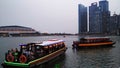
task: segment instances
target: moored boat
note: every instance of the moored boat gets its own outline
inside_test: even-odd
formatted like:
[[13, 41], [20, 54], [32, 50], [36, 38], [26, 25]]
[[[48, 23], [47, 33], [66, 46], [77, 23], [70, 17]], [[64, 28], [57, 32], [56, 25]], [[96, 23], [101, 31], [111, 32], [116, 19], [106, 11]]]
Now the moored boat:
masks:
[[31, 43], [20, 45], [20, 52], [18, 49], [14, 49], [8, 50], [8, 51], [5, 55], [5, 59], [3, 65], [3, 66], [7, 66], [20, 67], [28, 67], [28, 68], [36, 66], [44, 63], [49, 61], [62, 54], [66, 51], [67, 48], [63, 40], [59, 40], [54, 39], [46, 41], [45, 41], [38, 43], [40, 42], [35, 43]]
[[114, 42], [109, 38], [107, 37], [88, 37], [86, 38], [80, 38], [80, 40], [78, 41], [73, 41], [73, 45], [72, 43], [73, 48], [80, 47], [89, 47], [102, 46], [111, 46], [116, 43]]

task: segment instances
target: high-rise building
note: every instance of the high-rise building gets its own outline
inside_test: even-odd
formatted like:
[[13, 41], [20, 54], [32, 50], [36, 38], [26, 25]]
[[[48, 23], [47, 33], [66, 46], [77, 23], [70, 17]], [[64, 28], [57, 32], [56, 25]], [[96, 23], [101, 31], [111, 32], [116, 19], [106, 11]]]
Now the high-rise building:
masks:
[[99, 0], [99, 5], [97, 5], [97, 2], [91, 3], [91, 6], [89, 6], [89, 15], [87, 15], [87, 7], [83, 6], [85, 5], [79, 4], [79, 11], [78, 9], [79, 13], [79, 18], [78, 16], [79, 22], [79, 34], [82, 33], [88, 32], [87, 31], [87, 24], [88, 26], [87, 22], [88, 18], [87, 20], [87, 16], [89, 16], [89, 32], [92, 33], [99, 33], [106, 34], [110, 33], [110, 15], [109, 6], [109, 2], [106, 0], [101, 0], [100, 2]]
[[120, 15], [114, 14], [112, 14], [114, 15], [110, 17], [110, 25], [108, 26], [113, 26], [109, 28], [110, 30], [110, 34], [115, 34], [120, 35]]
[[110, 18], [109, 4], [107, 0], [103, 0], [99, 1], [99, 7], [96, 2], [91, 4], [91, 6], [89, 6], [89, 32], [94, 33], [101, 33], [105, 34], [110, 32], [109, 26]]
[[114, 15], [110, 17], [110, 22], [109, 26], [113, 26], [109, 28], [110, 30], [111, 35], [112, 34], [116, 34], [117, 33], [118, 25], [118, 18], [117, 20], [118, 17], [115, 13]]
[[106, 12], [104, 11], [108, 12], [109, 10], [109, 4], [107, 0], [103, 0], [99, 1], [99, 6], [102, 12], [103, 11]]
[[78, 18], [78, 20], [79, 24], [78, 22], [79, 26], [78, 25], [79, 29], [78, 28], [79, 32], [78, 30], [79, 34], [84, 33], [88, 32], [87, 31], [87, 7], [83, 6], [85, 5], [79, 4], [78, 7], [78, 15], [79, 13]]
[[107, 0], [103, 0], [99, 1], [99, 6], [101, 14], [101, 27], [102, 33], [104, 33], [105, 34], [110, 32], [109, 25], [110, 21], [110, 17], [109, 4]]
[[92, 6], [89, 6], [89, 32], [92, 33], [100, 33], [101, 31], [101, 19], [100, 21], [101, 16], [99, 8], [97, 5], [97, 2], [95, 2], [90, 5]]

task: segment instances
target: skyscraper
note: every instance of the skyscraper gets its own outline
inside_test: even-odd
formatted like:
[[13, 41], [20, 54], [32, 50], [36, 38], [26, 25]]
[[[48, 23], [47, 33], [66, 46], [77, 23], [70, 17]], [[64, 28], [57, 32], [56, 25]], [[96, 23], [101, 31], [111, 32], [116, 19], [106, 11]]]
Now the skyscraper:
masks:
[[113, 34], [120, 35], [120, 15], [114, 14], [112, 14], [114, 15], [110, 17], [110, 25], [108, 25], [113, 27], [110, 27], [110, 34]]
[[108, 12], [109, 10], [109, 4], [107, 0], [103, 0], [99, 1], [99, 6], [102, 12], [103, 11], [106, 12], [104, 11]]
[[103, 0], [99, 1], [99, 6], [101, 14], [101, 27], [102, 33], [106, 34], [107, 32], [108, 34], [110, 30], [109, 29], [110, 17], [109, 4], [107, 0]]
[[101, 31], [101, 26], [100, 22], [101, 24], [100, 17], [101, 17], [99, 7], [97, 6], [97, 2], [95, 2], [90, 5], [92, 6], [89, 6], [89, 32], [92, 33], [100, 33]]
[[89, 32], [94, 33], [103, 33], [104, 34], [109, 33], [110, 29], [109, 28], [110, 17], [109, 4], [107, 0], [103, 0], [99, 1], [99, 7], [96, 2], [91, 4], [91, 6], [89, 6]]
[[110, 33], [112, 34], [116, 34], [117, 32], [118, 27], [119, 23], [118, 20], [118, 16], [119, 15], [115, 14], [114, 15], [110, 17], [110, 25], [108, 25], [113, 27], [110, 27]]
[[78, 7], [78, 15], [79, 13], [78, 18], [78, 23], [79, 21], [78, 25], [79, 24], [78, 28], [79, 27], [78, 29], [79, 31], [78, 30], [79, 34], [87, 32], [87, 7], [83, 6], [85, 5], [79, 4]]

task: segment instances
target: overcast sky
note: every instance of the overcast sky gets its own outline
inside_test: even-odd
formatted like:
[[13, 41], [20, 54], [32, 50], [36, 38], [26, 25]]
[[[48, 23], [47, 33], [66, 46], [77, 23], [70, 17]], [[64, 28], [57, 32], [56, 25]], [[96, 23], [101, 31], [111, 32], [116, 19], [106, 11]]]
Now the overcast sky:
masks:
[[[18, 25], [23, 26], [30, 27], [38, 31], [42, 32], [57, 33], [57, 32], [64, 33], [77, 33], [78, 31], [78, 4], [82, 4], [86, 6], [90, 6], [90, 4], [94, 2], [98, 2], [100, 0], [0, 0], [0, 26], [14, 25]], [[109, 6], [111, 13], [117, 12], [115, 13], [119, 14], [120, 12], [120, 0], [108, 0], [109, 2]]]

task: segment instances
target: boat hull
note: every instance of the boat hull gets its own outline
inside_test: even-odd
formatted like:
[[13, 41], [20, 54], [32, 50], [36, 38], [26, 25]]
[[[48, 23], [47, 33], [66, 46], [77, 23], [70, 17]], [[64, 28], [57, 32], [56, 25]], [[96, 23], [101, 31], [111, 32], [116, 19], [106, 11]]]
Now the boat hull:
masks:
[[113, 46], [111, 45], [115, 44], [115, 42], [103, 42], [99, 43], [86, 43], [78, 44], [79, 47], [90, 47], [103, 46]]
[[72, 44], [73, 48], [87, 48], [100, 47], [112, 47], [114, 43], [115, 45], [115, 42], [110, 41], [112, 42], [100, 42], [96, 43], [98, 42], [94, 43], [78, 43], [80, 42], [73, 43], [73, 46]]
[[66, 51], [67, 48], [65, 47], [63, 48], [58, 50], [52, 53], [38, 59], [31, 61], [27, 63], [20, 63], [10, 62], [4, 61], [3, 66], [7, 66], [10, 67], [8, 66], [12, 67], [10, 66], [15, 67], [21, 67], [30, 68], [36, 66], [37, 66], [44, 63], [49, 61], [62, 54]]

